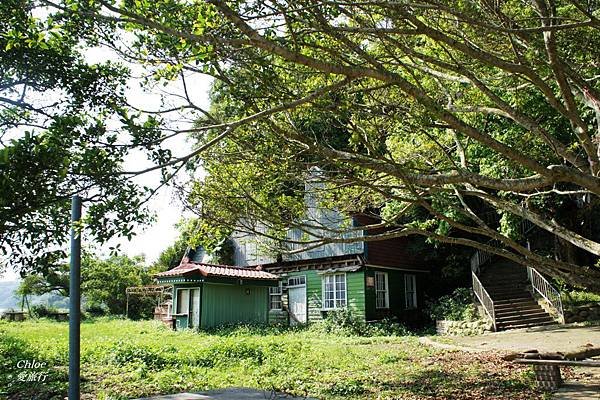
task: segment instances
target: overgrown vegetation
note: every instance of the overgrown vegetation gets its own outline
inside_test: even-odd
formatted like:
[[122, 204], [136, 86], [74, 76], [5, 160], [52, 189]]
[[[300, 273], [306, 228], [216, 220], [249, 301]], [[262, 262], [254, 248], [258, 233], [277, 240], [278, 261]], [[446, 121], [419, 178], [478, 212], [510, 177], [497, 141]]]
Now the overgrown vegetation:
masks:
[[[82, 399], [124, 399], [156, 394], [239, 386], [281, 391], [301, 396], [311, 396], [322, 399], [362, 399], [385, 398], [420, 399], [467, 399], [480, 398], [511, 399], [534, 399], [542, 397], [532, 388], [533, 382], [525, 367], [510, 367], [495, 354], [470, 356], [468, 361], [460, 354], [443, 352], [419, 345], [415, 337], [377, 336], [366, 338], [306, 329], [242, 327], [230, 327], [208, 333], [174, 332], [155, 322], [100, 319], [82, 323]], [[21, 323], [0, 322], [0, 367], [4, 373], [0, 375], [0, 391], [6, 392], [9, 399], [61, 399], [66, 395], [68, 351], [68, 324], [40, 320]], [[49, 373], [45, 382], [24, 383], [14, 378], [22, 371], [15, 368], [17, 361], [26, 359], [49, 363], [48, 367], [39, 371]]]
[[364, 318], [354, 315], [350, 309], [339, 309], [341, 310], [330, 311], [322, 324], [315, 324], [311, 326], [312, 330], [317, 332], [321, 331], [330, 334], [336, 334], [344, 336], [408, 336], [412, 333], [402, 324], [395, 320], [389, 319], [371, 322], [365, 322]]
[[472, 321], [477, 319], [477, 311], [473, 303], [472, 293], [470, 288], [457, 288], [449, 295], [443, 296], [427, 305], [427, 312], [433, 320], [449, 320]]
[[593, 303], [600, 303], [600, 295], [588, 292], [583, 291], [571, 290], [566, 290], [562, 292], [562, 297], [563, 305], [568, 306], [574, 306], [585, 305]]

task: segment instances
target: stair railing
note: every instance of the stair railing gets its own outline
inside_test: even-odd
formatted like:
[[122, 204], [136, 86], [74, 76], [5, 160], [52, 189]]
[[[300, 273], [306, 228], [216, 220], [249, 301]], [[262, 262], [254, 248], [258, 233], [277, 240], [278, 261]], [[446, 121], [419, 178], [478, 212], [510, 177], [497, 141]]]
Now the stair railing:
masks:
[[473, 289], [476, 296], [480, 303], [483, 307], [486, 313], [490, 318], [492, 322], [493, 326], [493, 330], [496, 331], [496, 321], [495, 314], [494, 305], [493, 301], [474, 271], [472, 271]]
[[535, 269], [531, 267], [528, 267], [528, 276], [534, 291], [544, 298], [552, 308], [554, 308], [557, 313], [560, 322], [564, 324], [565, 322], [561, 296], [560, 292], [545, 278]]
[[478, 249], [473, 255], [471, 258], [470, 262], [471, 266], [471, 269], [473, 273], [478, 274], [479, 272], [480, 266], [486, 263], [492, 258], [493, 254], [489, 252]]
[[[480, 267], [488, 262], [494, 255], [494, 254], [478, 248], [472, 256], [470, 261], [471, 265], [471, 270], [477, 274], [480, 272]], [[520, 230], [522, 237], [526, 237], [536, 226], [534, 223], [526, 219], [523, 219], [520, 224]], [[485, 244], [489, 245], [500, 244], [495, 239], [491, 239]]]

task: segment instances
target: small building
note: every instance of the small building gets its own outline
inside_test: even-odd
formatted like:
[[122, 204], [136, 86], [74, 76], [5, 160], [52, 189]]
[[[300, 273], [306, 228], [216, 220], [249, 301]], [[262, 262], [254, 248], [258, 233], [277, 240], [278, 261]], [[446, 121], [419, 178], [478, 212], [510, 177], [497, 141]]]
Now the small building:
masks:
[[172, 316], [176, 329], [192, 328], [190, 329], [210, 328], [223, 325], [244, 323], [257, 324], [267, 324], [269, 320], [269, 288], [278, 286], [279, 276], [263, 271], [259, 268], [246, 268], [231, 266], [209, 264], [193, 261], [186, 257], [176, 268], [155, 275], [160, 285], [169, 284], [173, 285], [173, 309]]

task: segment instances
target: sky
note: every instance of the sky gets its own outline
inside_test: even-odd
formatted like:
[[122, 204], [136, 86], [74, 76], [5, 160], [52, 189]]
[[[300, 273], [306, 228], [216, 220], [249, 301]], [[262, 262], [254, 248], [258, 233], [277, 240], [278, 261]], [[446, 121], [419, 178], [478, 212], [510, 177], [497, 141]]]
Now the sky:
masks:
[[[100, 256], [109, 254], [109, 247], [119, 243], [122, 252], [130, 256], [144, 255], [149, 263], [157, 259], [161, 252], [169, 246], [176, 240], [178, 233], [175, 225], [182, 217], [190, 215], [183, 213], [181, 204], [172, 188], [164, 187], [149, 201], [149, 207], [156, 215], [155, 221], [149, 226], [137, 226], [135, 235], [130, 242], [125, 238], [111, 241], [97, 249]], [[161, 100], [159, 95], [142, 90], [137, 79], [130, 79], [128, 83], [127, 98], [130, 104], [140, 109], [157, 110], [161, 108]], [[189, 94], [193, 102], [203, 108], [209, 108], [209, 92], [211, 81], [207, 76], [189, 76], [186, 80]], [[165, 142], [172, 151], [175, 157], [183, 156], [191, 151], [192, 144], [186, 138], [184, 133]], [[105, 48], [95, 48], [87, 51], [85, 55], [87, 61], [91, 64], [108, 60], [120, 61], [114, 52]], [[133, 153], [125, 161], [124, 170], [129, 171], [140, 170], [152, 165], [141, 153]], [[139, 184], [154, 187], [159, 185], [160, 172], [155, 172], [142, 175], [134, 181]], [[179, 82], [158, 88], [163, 91], [182, 93], [182, 84]], [[9, 268], [0, 278], [0, 281], [10, 281], [18, 279], [17, 273]], [[141, 68], [130, 65], [133, 75], [142, 75]], [[81, 243], [85, 248], [85, 231]], [[185, 122], [179, 126], [186, 127]], [[83, 211], [85, 215], [85, 204]]]

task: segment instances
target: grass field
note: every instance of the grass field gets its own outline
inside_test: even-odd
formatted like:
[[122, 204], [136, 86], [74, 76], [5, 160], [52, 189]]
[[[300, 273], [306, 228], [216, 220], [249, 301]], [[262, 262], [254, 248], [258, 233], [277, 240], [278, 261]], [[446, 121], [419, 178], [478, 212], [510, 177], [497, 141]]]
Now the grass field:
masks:
[[[456, 352], [444, 352], [419, 345], [416, 337], [356, 337], [327, 334], [314, 329], [283, 331], [275, 329], [239, 328], [210, 333], [174, 332], [152, 321], [139, 322], [100, 319], [81, 323], [82, 399], [124, 399], [150, 395], [228, 387], [248, 387], [278, 390], [297, 395], [312, 396], [323, 399], [527, 399], [543, 398], [532, 386], [533, 380], [528, 370], [503, 361], [497, 354], [472, 355]], [[0, 398], [17, 399], [61, 399], [66, 395], [68, 355], [68, 324], [48, 321], [28, 321], [20, 323], [0, 322], [0, 391], [5, 392]], [[44, 382], [21, 382], [30, 378], [21, 374], [32, 371], [17, 368], [18, 360], [33, 360], [47, 363], [47, 367], [36, 370], [48, 374]]]

